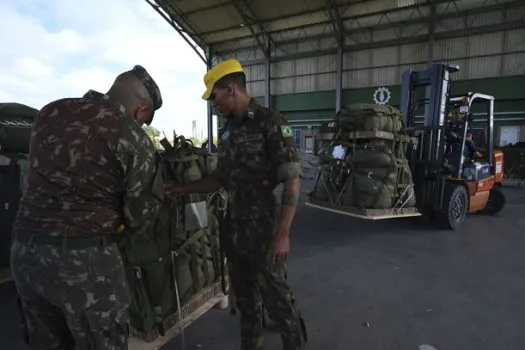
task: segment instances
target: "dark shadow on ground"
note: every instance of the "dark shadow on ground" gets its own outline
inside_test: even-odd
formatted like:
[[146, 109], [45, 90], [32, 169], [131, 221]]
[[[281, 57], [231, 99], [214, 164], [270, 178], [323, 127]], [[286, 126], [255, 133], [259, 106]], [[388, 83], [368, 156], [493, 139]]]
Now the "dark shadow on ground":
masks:
[[[365, 221], [300, 206], [292, 233], [292, 250], [289, 261], [289, 281], [302, 308], [309, 332], [311, 350], [417, 350], [420, 344], [429, 344], [440, 350], [525, 350], [525, 333], [522, 328], [525, 321], [525, 260], [523, 252], [525, 245], [525, 189], [505, 189], [510, 205], [499, 215], [494, 217], [471, 215], [460, 230], [456, 232], [438, 230], [434, 227], [410, 220]], [[227, 310], [212, 310], [186, 329], [185, 335], [185, 349], [239, 350], [238, 316], [230, 316]], [[0, 285], [0, 341], [3, 349], [14, 350], [23, 349], [19, 340], [18, 321], [12, 284]], [[266, 349], [281, 349], [279, 337], [276, 332], [267, 332], [265, 340]], [[168, 350], [181, 349], [179, 336], [163, 349]], [[306, 184], [303, 192], [308, 193]]]

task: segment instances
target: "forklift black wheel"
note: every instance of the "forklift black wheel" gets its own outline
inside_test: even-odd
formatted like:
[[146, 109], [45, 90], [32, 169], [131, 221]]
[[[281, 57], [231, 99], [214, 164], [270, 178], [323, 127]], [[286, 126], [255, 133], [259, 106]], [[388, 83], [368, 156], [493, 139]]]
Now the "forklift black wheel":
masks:
[[450, 183], [445, 185], [443, 200], [443, 207], [436, 217], [439, 225], [445, 229], [453, 230], [457, 230], [463, 223], [465, 221], [468, 210], [468, 202], [469, 200], [467, 191], [465, 187], [459, 184]]
[[496, 215], [502, 210], [506, 203], [506, 198], [502, 191], [500, 187], [494, 187], [490, 192], [486, 207], [479, 212], [480, 214], [491, 215]]

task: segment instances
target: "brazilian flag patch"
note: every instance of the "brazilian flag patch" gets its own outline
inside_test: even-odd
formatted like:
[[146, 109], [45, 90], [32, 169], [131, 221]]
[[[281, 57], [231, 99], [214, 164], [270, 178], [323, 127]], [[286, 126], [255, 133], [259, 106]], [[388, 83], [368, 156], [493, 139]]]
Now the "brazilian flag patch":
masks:
[[293, 133], [292, 128], [288, 125], [281, 125], [280, 128], [281, 134], [283, 138], [289, 138], [293, 137]]

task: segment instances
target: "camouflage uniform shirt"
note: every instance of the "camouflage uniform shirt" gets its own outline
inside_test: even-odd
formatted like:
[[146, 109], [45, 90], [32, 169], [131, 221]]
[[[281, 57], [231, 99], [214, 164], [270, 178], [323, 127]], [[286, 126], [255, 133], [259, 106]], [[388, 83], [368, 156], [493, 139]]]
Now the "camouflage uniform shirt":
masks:
[[79, 236], [114, 234], [122, 224], [129, 230], [140, 230], [146, 226], [147, 222], [160, 207], [163, 194], [163, 186], [156, 152], [153, 144], [144, 131], [126, 112], [123, 106], [112, 103], [106, 95], [90, 90], [83, 98], [70, 98], [54, 101], [42, 108], [33, 124], [30, 145], [28, 182], [22, 197], [15, 225], [15, 230], [52, 235]]
[[232, 220], [254, 220], [273, 217], [275, 213], [276, 201], [273, 192], [278, 184], [288, 179], [300, 177], [302, 172], [300, 165], [292, 131], [286, 119], [278, 112], [258, 106], [252, 101], [244, 117], [240, 119], [232, 117], [228, 119], [219, 136], [218, 161], [217, 175], [223, 185], [230, 195], [229, 214]]

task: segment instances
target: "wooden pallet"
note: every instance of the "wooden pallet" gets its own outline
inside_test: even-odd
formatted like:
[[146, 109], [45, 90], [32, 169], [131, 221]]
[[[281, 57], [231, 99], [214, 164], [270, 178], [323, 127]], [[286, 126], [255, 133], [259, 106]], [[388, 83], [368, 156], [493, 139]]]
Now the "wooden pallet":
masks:
[[179, 334], [188, 326], [216, 305], [221, 303], [221, 308], [227, 308], [227, 298], [222, 291], [221, 282], [219, 281], [198, 293], [187, 303], [180, 310], [181, 317], [180, 319], [178, 310], [164, 322], [164, 326], [167, 331], [164, 336], [160, 336], [157, 329], [151, 331], [146, 333], [142, 333], [133, 329], [128, 348], [130, 350], [157, 350], [166, 344]]
[[[178, 312], [167, 318], [164, 324], [166, 331], [165, 336], [160, 336], [157, 329], [146, 333], [142, 333], [136, 330], [132, 329], [128, 347], [129, 350], [158, 350], [179, 334], [188, 326], [216, 305], [220, 304], [220, 309], [228, 308], [228, 296], [223, 295], [221, 282], [219, 281], [204, 289], [193, 297], [190, 301], [181, 308], [181, 314], [182, 318], [180, 321]], [[0, 269], [0, 283], [8, 282], [12, 280], [11, 271], [9, 267]]]
[[309, 198], [305, 204], [306, 206], [326, 211], [368, 220], [380, 220], [397, 218], [408, 217], [414, 217], [421, 216], [421, 213], [414, 207], [410, 207], [395, 209], [362, 209], [355, 207], [339, 205], [333, 205], [333, 204]]
[[12, 277], [10, 267], [8, 266], [6, 267], [0, 268], [0, 284], [12, 281]]

